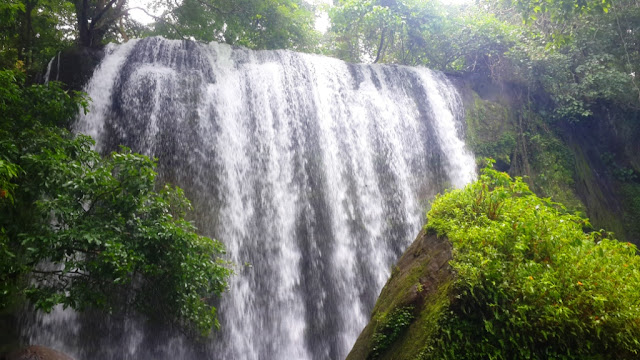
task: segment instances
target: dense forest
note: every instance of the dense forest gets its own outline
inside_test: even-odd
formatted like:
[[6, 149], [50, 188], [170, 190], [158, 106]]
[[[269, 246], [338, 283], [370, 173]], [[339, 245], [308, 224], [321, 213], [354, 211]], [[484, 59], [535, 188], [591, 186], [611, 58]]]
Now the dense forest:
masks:
[[[44, 312], [59, 304], [81, 311], [97, 308], [110, 313], [135, 311], [197, 338], [219, 326], [215, 307], [235, 267], [224, 258], [224, 243], [200, 235], [190, 219], [191, 204], [182, 190], [157, 177], [155, 160], [124, 148], [105, 156], [93, 150], [94, 139], [72, 133], [73, 120], [92, 101], [80, 91], [82, 80], [43, 83], [53, 58], [74, 54], [100, 51], [109, 43], [125, 43], [131, 39], [155, 36], [205, 43], [214, 41], [256, 50], [282, 49], [328, 56], [352, 63], [422, 66], [442, 72], [465, 90], [466, 142], [477, 158], [494, 158], [496, 170], [486, 168], [479, 182], [439, 198], [431, 209], [428, 231], [449, 237], [454, 247], [453, 267], [459, 276], [446, 303], [440, 293], [439, 311], [450, 305], [451, 316], [432, 314], [439, 324], [415, 355], [433, 359], [482, 358], [521, 358], [634, 358], [640, 350], [640, 320], [635, 294], [640, 284], [635, 244], [640, 244], [640, 21], [639, 0], [479, 0], [454, 6], [435, 0], [336, 0], [326, 3], [297, 0], [155, 0], [145, 7], [128, 0], [11, 0], [0, 2], [0, 312], [3, 318], [16, 312], [26, 300]], [[378, 358], [414, 321], [419, 310], [405, 305], [387, 309], [367, 358]], [[589, 278], [561, 294], [557, 284], [573, 284], [577, 277]], [[142, 24], [134, 15], [143, 12], [154, 20]], [[562, 224], [540, 234], [540, 224]], [[328, 28], [319, 29], [315, 23], [328, 16]], [[543, 269], [551, 263], [563, 264], [552, 272]], [[544, 330], [544, 341], [530, 334]], [[544, 352], [536, 352], [542, 343], [551, 344]], [[464, 339], [477, 337], [483, 340], [474, 344]], [[558, 299], [572, 299], [558, 308]], [[580, 270], [571, 268], [572, 263], [584, 264]], [[0, 354], [14, 345], [1, 345]], [[532, 294], [548, 294], [531, 300]]]

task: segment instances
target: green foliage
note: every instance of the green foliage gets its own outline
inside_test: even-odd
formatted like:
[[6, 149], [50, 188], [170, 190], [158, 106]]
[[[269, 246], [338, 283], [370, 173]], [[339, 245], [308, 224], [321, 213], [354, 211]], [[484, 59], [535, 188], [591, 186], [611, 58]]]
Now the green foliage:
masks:
[[369, 356], [370, 359], [375, 359], [377, 358], [388, 349], [391, 344], [398, 339], [401, 334], [405, 331], [414, 319], [415, 315], [413, 314], [414, 308], [411, 306], [396, 308], [379, 321], [372, 338], [372, 350]]
[[318, 41], [319, 35], [314, 28], [314, 16], [313, 9], [307, 2], [300, 0], [186, 0], [179, 3], [172, 1], [162, 1], [156, 4], [167, 9], [165, 20], [157, 22], [152, 33], [172, 38], [186, 38], [191, 37], [201, 41], [216, 41], [245, 46], [254, 49], [289, 49], [301, 51], [309, 51], [313, 49]]
[[585, 233], [582, 228], [590, 226], [586, 220], [567, 213], [561, 205], [535, 196], [520, 178], [513, 179], [488, 167], [483, 170], [479, 180], [463, 189], [452, 191], [436, 199], [428, 216], [428, 230], [448, 237], [454, 246], [454, 258], [451, 263], [457, 274], [454, 290], [454, 299], [440, 324], [438, 334], [423, 353], [423, 357], [429, 359], [551, 359], [636, 359], [640, 350], [640, 302], [637, 295], [640, 290], [640, 258], [634, 245], [613, 240], [605, 231]]
[[539, 101], [538, 108], [552, 115], [547, 119], [565, 119], [576, 122], [591, 116], [604, 105], [626, 109], [636, 109], [640, 96], [640, 87], [634, 74], [640, 74], [640, 53], [634, 45], [640, 41], [640, 7], [636, 1], [628, 0], [617, 2], [561, 0], [482, 2], [462, 8], [444, 6], [435, 1], [340, 0], [330, 11], [332, 26], [327, 38], [326, 52], [348, 61], [361, 62], [383, 62], [410, 65], [423, 65], [443, 71], [470, 72], [481, 74], [491, 79], [521, 84], [529, 93], [544, 94], [539, 100], [549, 98], [550, 102]]
[[71, 44], [69, 37], [73, 32], [74, 24], [73, 2], [58, 0], [12, 0], [0, 2], [0, 69], [10, 69], [23, 67], [30, 72], [38, 71], [59, 51], [67, 47]]
[[328, 37], [331, 43], [326, 51], [331, 54], [348, 61], [361, 62], [383, 62], [410, 65], [424, 65], [435, 69], [455, 71], [479, 71], [491, 73], [503, 54], [507, 51], [512, 40], [513, 28], [507, 24], [499, 21], [492, 15], [475, 11], [463, 11], [455, 8], [445, 7], [436, 1], [401, 0], [397, 1], [375, 0], [343, 0], [330, 10], [331, 28]]
[[[540, 18], [525, 25], [519, 40], [506, 54], [512, 65], [504, 70], [512, 75], [511, 79], [524, 82], [532, 91], [542, 91], [549, 95], [553, 101], [550, 108], [555, 118], [577, 121], [590, 116], [603, 105], [626, 109], [636, 109], [640, 91], [635, 76], [640, 53], [630, 45], [638, 41], [640, 22], [640, 8], [635, 1], [604, 2], [596, 1], [575, 2], [571, 1], [543, 2]], [[540, 6], [540, 2], [530, 2], [518, 1], [519, 7]], [[568, 10], [549, 9], [544, 6], [564, 7], [568, 4], [576, 5]], [[514, 17], [502, 16], [505, 21], [514, 21]], [[505, 12], [504, 7], [495, 10]]]
[[0, 69], [26, 69], [31, 76], [42, 70], [48, 61], [58, 52], [76, 44], [86, 47], [100, 47], [109, 41], [121, 42], [133, 37], [157, 35], [173, 38], [224, 42], [256, 49], [289, 49], [301, 51], [314, 51], [320, 36], [314, 28], [314, 7], [304, 0], [190, 0], [178, 1], [158, 0], [151, 5], [163, 11], [162, 15], [154, 17], [156, 22], [150, 26], [145, 26], [132, 19], [128, 12], [135, 8], [148, 13], [146, 9], [133, 7], [128, 0], [101, 1], [97, 0], [77, 1], [55, 0], [11, 0], [0, 4]]
[[63, 92], [56, 83], [25, 87], [21, 75], [0, 71], [0, 106], [5, 115], [0, 121], [0, 184], [2, 196], [0, 200], [0, 250], [3, 254], [0, 261], [0, 308], [6, 308], [15, 297], [26, 296], [39, 310], [50, 311], [57, 303], [79, 310], [97, 308], [112, 312], [138, 311], [154, 320], [172, 323], [204, 333], [218, 325], [213, 301], [227, 286], [226, 281], [230, 273], [227, 263], [219, 258], [225, 252], [221, 243], [196, 234], [194, 226], [184, 218], [191, 205], [179, 188], [166, 186], [157, 192], [155, 163], [145, 156], [134, 154], [125, 148], [103, 159], [92, 148], [94, 141], [86, 136], [74, 136], [56, 125], [66, 125], [81, 105], [87, 105], [81, 94]]
[[401, 1], [397, 2], [370, 0], [341, 0], [338, 5], [330, 9], [331, 25], [331, 31], [338, 41], [333, 44], [337, 47], [332, 50], [338, 57], [348, 61], [359, 62], [366, 59], [375, 62], [381, 61], [385, 55], [385, 48], [396, 45], [398, 38], [404, 31], [404, 22], [400, 11], [407, 9], [407, 2]]
[[612, 5], [611, 0], [535, 0], [533, 1], [529, 0], [525, 1], [521, 0], [502, 0], [501, 2], [509, 6], [514, 6], [522, 15], [526, 21], [534, 21], [543, 15], [548, 14], [550, 19], [554, 21], [560, 21], [567, 20], [572, 17], [579, 16], [583, 14], [594, 13], [608, 13]]

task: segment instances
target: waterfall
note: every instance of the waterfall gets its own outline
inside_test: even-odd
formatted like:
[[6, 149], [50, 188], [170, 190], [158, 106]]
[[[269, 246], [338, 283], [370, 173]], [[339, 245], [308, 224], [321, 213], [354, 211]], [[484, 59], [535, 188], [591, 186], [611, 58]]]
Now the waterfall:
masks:
[[52, 65], [55, 60], [57, 64], [56, 79], [56, 81], [59, 80], [60, 66], [60, 60], [61, 52], [59, 51], [55, 57], [51, 58], [51, 59], [48, 63], [44, 77], [44, 83], [46, 84], [50, 81], [50, 77]]
[[81, 338], [67, 339], [64, 331], [51, 331], [51, 326], [66, 327], [79, 334], [77, 317], [60, 310], [48, 316], [47, 326], [32, 326], [27, 333], [30, 341], [53, 345], [81, 359], [343, 359], [366, 324], [378, 294], [391, 273], [392, 266], [419, 231], [431, 199], [446, 187], [461, 187], [475, 178], [475, 162], [463, 143], [462, 103], [455, 89], [442, 74], [423, 68], [382, 65], [356, 65], [321, 56], [283, 51], [255, 51], [214, 43], [209, 44], [151, 38], [106, 47], [106, 55], [85, 89], [92, 99], [90, 113], [78, 120], [76, 131], [94, 136], [99, 152], [113, 151], [121, 144], [158, 159], [160, 179], [182, 186], [195, 207], [192, 219], [203, 234], [223, 241], [236, 271], [219, 305], [221, 328], [207, 344], [193, 344], [176, 334], [149, 328], [132, 318], [117, 326], [117, 335], [113, 331], [86, 345]]

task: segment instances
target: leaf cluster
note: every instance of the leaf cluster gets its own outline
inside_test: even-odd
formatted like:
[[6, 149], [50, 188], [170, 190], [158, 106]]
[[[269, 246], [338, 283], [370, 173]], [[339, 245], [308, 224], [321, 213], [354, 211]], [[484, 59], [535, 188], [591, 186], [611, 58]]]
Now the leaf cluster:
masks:
[[0, 145], [0, 210], [3, 215], [0, 219], [0, 308], [5, 308], [24, 296], [38, 309], [49, 311], [58, 304], [80, 310], [95, 308], [115, 313], [139, 312], [156, 321], [172, 323], [188, 330], [195, 329], [204, 334], [217, 325], [214, 299], [226, 289], [230, 268], [221, 258], [225, 250], [220, 242], [198, 235], [195, 228], [185, 217], [191, 206], [180, 188], [169, 186], [160, 187], [156, 180], [155, 163], [147, 157], [133, 153], [125, 148], [104, 158], [92, 150], [93, 140], [84, 135], [74, 136], [58, 125], [68, 125], [71, 118], [87, 101], [82, 94], [65, 92], [56, 84], [24, 86], [23, 77], [11, 72], [0, 72], [0, 106], [6, 115], [1, 121]]
[[40, 71], [57, 52], [70, 46], [72, 42], [71, 36], [74, 31], [74, 8], [72, 2], [57, 0], [9, 0], [0, 3], [0, 69], [12, 69], [21, 68], [30, 72]]
[[331, 28], [327, 38], [326, 53], [348, 61], [361, 62], [382, 62], [409, 65], [423, 65], [438, 70], [479, 74], [491, 80], [516, 84], [548, 101], [538, 101], [538, 107], [553, 115], [549, 118], [577, 121], [593, 115], [596, 110], [605, 106], [637, 111], [640, 100], [640, 87], [636, 80], [636, 73], [640, 74], [640, 52], [637, 45], [640, 41], [640, 6], [635, 0], [612, 1], [568, 0], [524, 0], [482, 1], [463, 7], [445, 6], [435, 1], [396, 0], [341, 0], [330, 10]]
[[486, 167], [478, 181], [461, 190], [454, 190], [436, 199], [428, 215], [428, 230], [449, 237], [454, 247], [451, 264], [457, 275], [453, 296], [448, 310], [439, 325], [438, 334], [422, 355], [429, 359], [507, 359], [511, 358], [534, 359], [636, 359], [640, 351], [640, 301], [637, 295], [640, 290], [640, 258], [634, 245], [617, 241], [606, 231], [583, 232], [590, 226], [587, 220], [568, 213], [561, 205], [535, 196], [523, 181]]
[[304, 1], [296, 0], [185, 0], [180, 2], [168, 1], [156, 4], [166, 9], [163, 20], [155, 23], [151, 34], [164, 36], [170, 38], [191, 38], [196, 40], [208, 42], [213, 41], [245, 46], [253, 49], [288, 49], [302, 51], [311, 51], [315, 46], [320, 35], [314, 28], [315, 17], [312, 6]]
[[372, 348], [368, 359], [376, 359], [388, 349], [402, 334], [411, 324], [415, 318], [413, 306], [398, 307], [392, 311], [380, 320], [372, 337]]

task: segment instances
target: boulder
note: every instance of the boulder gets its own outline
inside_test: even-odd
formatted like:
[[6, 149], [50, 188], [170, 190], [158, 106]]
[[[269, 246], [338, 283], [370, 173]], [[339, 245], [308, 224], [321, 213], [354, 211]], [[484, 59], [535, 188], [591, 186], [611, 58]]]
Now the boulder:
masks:
[[42, 346], [35, 345], [31, 345], [23, 348], [9, 355], [5, 360], [75, 360], [63, 353], [53, 349]]
[[393, 269], [391, 277], [383, 288], [372, 313], [370, 322], [361, 333], [346, 360], [383, 359], [415, 359], [438, 321], [438, 316], [449, 303], [450, 286], [455, 278], [449, 263], [452, 257], [452, 245], [446, 237], [440, 237], [422, 230], [411, 246], [407, 249]]

